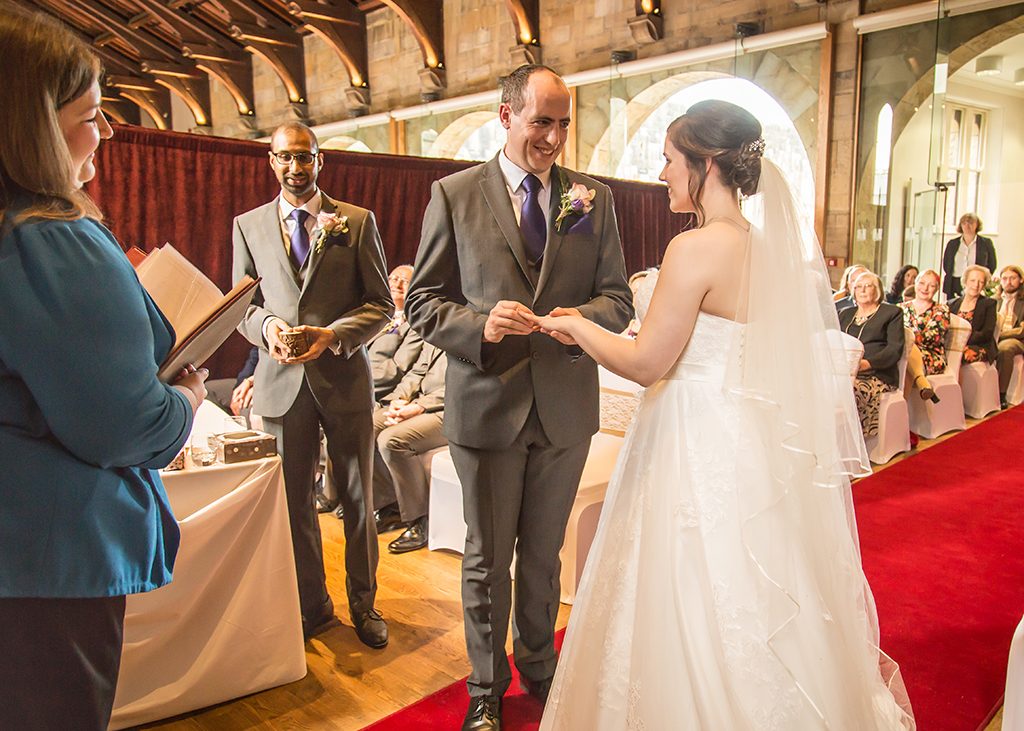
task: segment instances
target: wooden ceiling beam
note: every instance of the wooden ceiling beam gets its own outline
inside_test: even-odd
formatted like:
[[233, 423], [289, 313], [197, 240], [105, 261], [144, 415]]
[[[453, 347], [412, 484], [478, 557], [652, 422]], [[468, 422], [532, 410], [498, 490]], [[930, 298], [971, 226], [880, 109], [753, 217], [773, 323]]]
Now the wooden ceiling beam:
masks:
[[384, 4], [395, 12], [411, 31], [419, 44], [424, 62], [424, 66], [420, 71], [421, 90], [426, 94], [437, 95], [447, 85], [444, 67], [444, 39], [443, 6], [440, 0], [382, 0]]
[[255, 115], [252, 58], [235, 41], [208, 28], [199, 20], [184, 11], [171, 9], [157, 0], [135, 0], [175, 30], [182, 39], [181, 54], [192, 62], [196, 70], [209, 74], [220, 81], [232, 96], [239, 114], [246, 119], [244, 126], [249, 126], [247, 121]]
[[540, 26], [540, 17], [539, 0], [505, 0], [516, 30], [516, 44], [509, 49], [512, 64], [516, 67], [525, 64], [541, 63]]
[[99, 24], [128, 43], [142, 56], [150, 56], [154, 53], [168, 60], [175, 58], [179, 54], [173, 47], [149, 34], [128, 28], [127, 22], [94, 0], [66, 0], [69, 4], [77, 7]]
[[349, 2], [343, 0], [339, 3], [321, 2], [314, 0], [294, 0], [288, 4], [289, 11], [303, 23], [304, 28], [321, 39], [330, 46], [346, 69], [349, 77], [350, 87], [346, 92], [347, 106], [354, 115], [364, 114], [369, 110], [370, 98], [369, 86], [367, 37], [365, 16]]

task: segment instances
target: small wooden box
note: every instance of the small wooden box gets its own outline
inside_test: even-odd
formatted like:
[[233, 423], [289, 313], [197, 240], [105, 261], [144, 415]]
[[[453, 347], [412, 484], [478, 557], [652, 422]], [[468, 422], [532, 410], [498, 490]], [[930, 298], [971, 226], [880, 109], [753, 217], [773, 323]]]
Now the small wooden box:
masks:
[[273, 456], [277, 454], [275, 437], [265, 433], [252, 431], [226, 433], [222, 436], [223, 448], [223, 460], [225, 464], [230, 464]]

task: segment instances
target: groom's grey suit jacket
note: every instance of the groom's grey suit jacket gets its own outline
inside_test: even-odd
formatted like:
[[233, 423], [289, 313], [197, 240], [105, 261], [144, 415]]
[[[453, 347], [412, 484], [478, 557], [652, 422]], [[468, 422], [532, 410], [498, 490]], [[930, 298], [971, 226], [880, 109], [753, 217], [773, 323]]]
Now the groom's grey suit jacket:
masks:
[[[235, 218], [233, 232], [235, 282], [244, 274], [263, 277], [238, 331], [261, 350], [255, 374], [253, 410], [267, 417], [280, 417], [290, 409], [305, 377], [321, 408], [341, 412], [372, 410], [372, 379], [365, 344], [384, 327], [395, 309], [389, 292], [382, 243], [371, 211], [331, 199], [323, 194], [321, 211], [348, 216], [348, 232], [328, 238], [321, 250], [311, 249], [304, 273], [297, 275], [285, 248], [277, 199]], [[282, 365], [270, 357], [262, 330], [265, 319], [275, 315], [292, 326], [309, 325], [333, 329], [341, 347], [338, 355], [328, 352], [305, 365]], [[318, 228], [310, 239], [315, 244]]]
[[[610, 189], [583, 174], [554, 166], [546, 250], [539, 271], [531, 266], [497, 158], [434, 182], [424, 224], [405, 311], [415, 331], [448, 354], [444, 433], [451, 441], [468, 447], [494, 449], [509, 446], [522, 430], [534, 402], [546, 435], [554, 446], [569, 446], [588, 438], [599, 429], [599, 394], [595, 361], [541, 333], [506, 337], [498, 344], [483, 343], [482, 334], [489, 312], [499, 300], [516, 300], [543, 316], [556, 307], [577, 307], [585, 317], [615, 332], [622, 331], [633, 312]], [[581, 218], [569, 218], [556, 228], [563, 176], [596, 191], [592, 212]]]

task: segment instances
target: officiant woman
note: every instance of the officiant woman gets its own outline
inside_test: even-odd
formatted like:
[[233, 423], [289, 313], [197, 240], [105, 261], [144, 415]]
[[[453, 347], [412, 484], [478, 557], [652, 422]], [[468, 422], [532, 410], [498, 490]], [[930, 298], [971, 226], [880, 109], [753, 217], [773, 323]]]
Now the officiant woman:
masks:
[[0, 729], [106, 729], [110, 717], [120, 661], [126, 595], [155, 589], [169, 582], [180, 535], [157, 470], [169, 463], [186, 441], [196, 408], [205, 396], [205, 374], [189, 367], [172, 386], [158, 381], [156, 368], [174, 343], [174, 333], [141, 286], [131, 266], [82, 186], [95, 175], [93, 153], [113, 133], [100, 110], [100, 63], [84, 44], [55, 22], [0, 2], [0, 160]]

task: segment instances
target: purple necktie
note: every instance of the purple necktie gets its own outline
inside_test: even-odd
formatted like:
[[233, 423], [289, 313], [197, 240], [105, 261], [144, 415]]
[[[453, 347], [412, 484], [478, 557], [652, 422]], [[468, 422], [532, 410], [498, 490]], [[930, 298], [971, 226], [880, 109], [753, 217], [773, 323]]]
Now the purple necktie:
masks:
[[290, 235], [291, 247], [291, 254], [293, 262], [297, 269], [301, 269], [308, 256], [310, 249], [310, 243], [308, 231], [306, 230], [305, 222], [310, 215], [307, 211], [298, 208], [293, 210], [289, 218], [296, 222]]
[[543, 258], [547, 236], [547, 226], [544, 214], [539, 199], [539, 195], [542, 188], [541, 181], [534, 174], [527, 174], [522, 183], [526, 191], [526, 195], [522, 205], [520, 220], [520, 227], [523, 235], [528, 257], [532, 264], [536, 264]]

